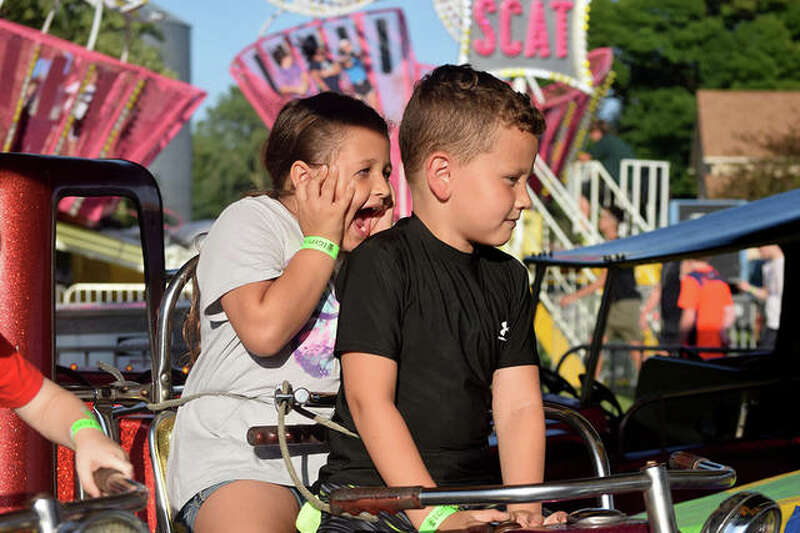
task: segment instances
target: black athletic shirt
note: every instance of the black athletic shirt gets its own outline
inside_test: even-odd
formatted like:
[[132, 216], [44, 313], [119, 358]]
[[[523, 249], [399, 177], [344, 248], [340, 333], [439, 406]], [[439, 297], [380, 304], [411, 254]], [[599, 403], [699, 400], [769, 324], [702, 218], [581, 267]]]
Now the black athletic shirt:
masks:
[[[527, 271], [516, 259], [492, 247], [478, 246], [473, 254], [463, 253], [438, 240], [414, 214], [361, 244], [349, 257], [336, 282], [341, 301], [336, 344], [337, 357], [346, 352], [365, 352], [397, 361], [396, 404], [433, 479], [440, 485], [482, 484], [499, 482], [498, 460], [489, 452], [487, 441], [490, 431], [491, 383], [495, 369], [521, 365], [538, 365]], [[360, 440], [329, 431], [331, 449], [327, 465], [320, 471], [320, 481], [376, 486], [384, 484]], [[342, 381], [333, 419], [355, 431]]]
[[681, 286], [680, 275], [680, 261], [675, 261], [662, 264], [660, 306], [662, 323], [663, 327], [671, 331], [678, 331], [680, 318], [682, 311], [677, 304]]

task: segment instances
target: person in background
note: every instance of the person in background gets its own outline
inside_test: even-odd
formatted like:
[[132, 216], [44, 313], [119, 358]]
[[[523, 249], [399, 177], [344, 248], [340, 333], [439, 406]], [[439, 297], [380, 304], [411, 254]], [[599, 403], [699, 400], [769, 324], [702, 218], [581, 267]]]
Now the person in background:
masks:
[[356, 97], [363, 100], [373, 108], [377, 108], [377, 99], [373, 88], [370, 82], [360, 54], [356, 53], [351, 42], [347, 39], [341, 39], [339, 42], [339, 52], [337, 60], [349, 78]]
[[13, 347], [4, 336], [0, 335], [0, 407], [14, 409], [20, 418], [43, 436], [52, 442], [75, 450], [75, 468], [81, 484], [87, 493], [93, 497], [101, 496], [93, 478], [93, 473], [98, 469], [104, 467], [116, 469], [129, 478], [133, 478], [133, 468], [125, 451], [117, 444], [103, 433], [102, 428], [83, 402], [73, 394], [46, 378]]
[[774, 346], [780, 322], [781, 307], [784, 279], [784, 255], [779, 245], [767, 245], [759, 248], [760, 255], [765, 261], [762, 267], [763, 287], [756, 287], [743, 280], [737, 283], [738, 288], [743, 292], [750, 294], [764, 304], [766, 319], [766, 327], [758, 342], [758, 348], [770, 348]]
[[[621, 340], [624, 344], [641, 345], [642, 338], [638, 320], [640, 313], [641, 295], [638, 291], [633, 268], [629, 267], [619, 269], [615, 281], [609, 289], [609, 308], [605, 333], [606, 338], [610, 340]], [[610, 206], [601, 211], [598, 226], [601, 233], [607, 240], [616, 240], [619, 236], [618, 231], [619, 225], [624, 219], [624, 212], [618, 206]], [[564, 307], [603, 288], [606, 281], [607, 271], [603, 270], [596, 280], [571, 294], [564, 295], [560, 301], [560, 305]], [[641, 367], [641, 350], [632, 350], [631, 357], [637, 372]]]
[[680, 291], [680, 261], [673, 261], [662, 264], [660, 282], [654, 285], [640, 313], [639, 324], [642, 331], [648, 328], [648, 316], [659, 305], [659, 312], [654, 315], [654, 319], [662, 321], [658, 341], [660, 345], [667, 346], [679, 345], [681, 340], [679, 327], [681, 311], [677, 304]]
[[302, 43], [301, 48], [308, 64], [309, 72], [311, 79], [313, 79], [320, 92], [328, 91], [341, 92], [339, 77], [342, 71], [342, 66], [337, 62], [331, 60], [324, 45], [319, 44], [313, 35], [308, 35]]
[[[735, 311], [729, 286], [720, 276], [716, 269], [705, 260], [699, 259], [687, 259], [682, 262], [681, 288], [678, 300], [678, 307], [682, 310], [679, 326], [682, 344], [703, 347], [723, 348], [728, 344], [726, 331], [735, 321]], [[724, 356], [722, 352], [699, 352], [703, 360]]]
[[295, 62], [291, 52], [286, 50], [283, 45], [279, 45], [273, 49], [272, 54], [273, 59], [278, 66], [276, 81], [277, 87], [281, 94], [285, 96], [303, 96], [308, 92], [309, 82], [308, 74]]
[[[620, 164], [623, 159], [635, 157], [633, 150], [626, 142], [610, 131], [610, 126], [606, 121], [598, 120], [592, 123], [589, 130], [589, 138], [591, 143], [586, 150], [578, 154], [579, 161], [588, 161], [595, 160], [601, 163], [616, 184], [620, 185]], [[590, 208], [589, 201], [590, 185], [587, 181], [582, 188], [582, 195], [578, 203], [582, 211], [588, 218]], [[605, 188], [601, 181], [599, 196], [602, 203], [605, 192]], [[641, 197], [645, 197], [646, 192], [643, 188]]]

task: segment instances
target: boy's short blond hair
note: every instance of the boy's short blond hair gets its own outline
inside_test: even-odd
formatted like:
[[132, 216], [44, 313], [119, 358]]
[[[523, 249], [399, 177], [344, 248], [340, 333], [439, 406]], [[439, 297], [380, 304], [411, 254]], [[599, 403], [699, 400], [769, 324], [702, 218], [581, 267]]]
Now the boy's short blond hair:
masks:
[[416, 85], [411, 98], [405, 110], [399, 130], [399, 141], [406, 177], [411, 183], [429, 155], [434, 152], [440, 150], [450, 153], [462, 163], [467, 163], [479, 154], [492, 150], [497, 127], [514, 127], [538, 137], [546, 130], [543, 115], [531, 105], [530, 98], [525, 94], [514, 91], [507, 83], [485, 72], [475, 70], [468, 65], [443, 65], [423, 77]]

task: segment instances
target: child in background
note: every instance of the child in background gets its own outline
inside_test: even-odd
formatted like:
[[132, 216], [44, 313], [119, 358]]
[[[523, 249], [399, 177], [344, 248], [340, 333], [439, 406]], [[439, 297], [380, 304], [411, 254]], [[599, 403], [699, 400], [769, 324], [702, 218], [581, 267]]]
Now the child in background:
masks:
[[340, 64], [331, 60], [324, 45], [319, 44], [313, 35], [309, 35], [302, 41], [301, 48], [308, 64], [309, 72], [310, 76], [314, 81], [320, 91], [326, 91], [341, 92], [339, 77], [343, 69]]
[[[283, 381], [318, 392], [335, 392], [339, 385], [339, 365], [332, 355], [339, 307], [330, 279], [337, 265], [338, 249], [350, 251], [371, 234], [391, 224], [392, 193], [388, 180], [391, 170], [387, 123], [371, 108], [351, 97], [329, 92], [289, 102], [278, 115], [267, 143], [263, 159], [276, 191], [246, 198], [229, 205], [215, 222], [201, 248], [197, 272], [200, 300], [193, 305], [194, 325], [199, 320], [201, 352], [188, 376], [183, 396], [201, 393], [231, 393], [247, 397], [205, 396], [183, 405], [178, 411], [168, 463], [168, 493], [178, 519], [195, 531], [252, 531], [293, 532], [300, 500], [280, 456], [259, 457], [245, 439], [249, 426], [277, 424], [273, 395]], [[295, 468], [310, 485], [325, 460], [325, 454], [298, 453], [293, 458]], [[306, 419], [290, 412], [287, 424], [308, 423]]]
[[80, 399], [43, 376], [40, 371], [31, 364], [0, 334], [0, 407], [14, 409], [20, 418], [49, 440], [74, 450], [76, 469], [81, 485], [90, 496], [97, 497], [100, 493], [93, 479], [93, 473], [102, 466], [118, 470], [128, 478], [133, 478], [133, 469], [124, 450], [104, 434], [99, 424]]
[[291, 52], [286, 50], [283, 45], [278, 45], [273, 49], [272, 54], [273, 59], [278, 67], [276, 79], [277, 88], [282, 95], [287, 96], [303, 96], [308, 92], [309, 82], [308, 74], [295, 62]]
[[339, 42], [339, 54], [338, 61], [350, 79], [351, 84], [356, 97], [363, 100], [372, 107], [377, 108], [377, 102], [375, 92], [369, 80], [360, 54], [356, 54], [352, 44], [348, 39], [341, 39]]
[[[507, 484], [539, 483], [544, 475], [545, 430], [527, 270], [516, 259], [494, 248], [508, 241], [522, 211], [532, 205], [526, 187], [544, 127], [543, 117], [530, 103], [529, 98], [489, 74], [464, 66], [444, 65], [418, 82], [400, 125], [400, 149], [414, 204], [414, 214], [364, 243], [352, 254], [336, 282], [343, 297], [335, 350], [342, 362], [342, 382], [333, 419], [361, 436], [360, 440], [330, 431], [330, 456], [320, 475], [322, 495], [341, 485], [424, 487], [491, 484], [500, 480]], [[453, 531], [512, 518], [524, 526], [543, 524], [541, 504], [509, 504], [507, 512], [441, 507], [407, 511], [372, 524], [323, 513], [318, 531]], [[493, 419], [498, 441], [499, 466], [488, 444]], [[297, 521], [302, 532], [312, 512], [306, 506]]]

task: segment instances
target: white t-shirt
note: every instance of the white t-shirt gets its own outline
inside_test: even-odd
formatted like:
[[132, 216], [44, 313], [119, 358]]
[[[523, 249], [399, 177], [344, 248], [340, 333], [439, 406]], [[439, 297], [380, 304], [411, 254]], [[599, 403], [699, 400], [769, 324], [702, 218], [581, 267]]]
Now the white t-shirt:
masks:
[[779, 257], [765, 262], [762, 267], [762, 274], [764, 285], [767, 291], [767, 298], [765, 304], [765, 311], [767, 328], [777, 330], [780, 324], [781, 304], [784, 280], [784, 256]]
[[[287, 379], [295, 389], [302, 387], [315, 392], [337, 392], [340, 374], [339, 363], [333, 354], [339, 305], [330, 282], [311, 318], [280, 354], [270, 357], [258, 357], [250, 354], [235, 333], [222, 308], [220, 298], [231, 290], [249, 283], [279, 278], [291, 258], [301, 248], [303, 235], [297, 221], [280, 202], [265, 196], [244, 198], [228, 206], [214, 224], [202, 245], [197, 271], [200, 292], [201, 354], [189, 374], [183, 395], [211, 392], [225, 392], [260, 397], [267, 402], [226, 397], [202, 397], [179, 407], [167, 467], [168, 491], [171, 505], [177, 511], [198, 492], [220, 482], [239, 479], [258, 480], [287, 485], [292, 483], [277, 449], [268, 457], [258, 457], [246, 440], [246, 431], [253, 425], [277, 425], [277, 414], [273, 399], [274, 391]], [[314, 483], [327, 454], [294, 455], [295, 468], [306, 484]], [[312, 424], [310, 420], [293, 412], [286, 418], [288, 424]]]

